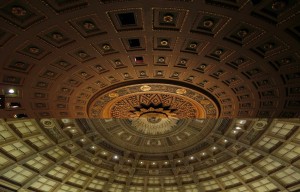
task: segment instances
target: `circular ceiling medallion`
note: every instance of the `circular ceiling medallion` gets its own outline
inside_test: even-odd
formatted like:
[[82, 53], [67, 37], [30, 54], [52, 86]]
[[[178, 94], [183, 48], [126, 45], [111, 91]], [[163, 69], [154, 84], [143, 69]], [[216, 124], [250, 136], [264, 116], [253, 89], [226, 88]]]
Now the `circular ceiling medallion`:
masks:
[[[183, 119], [190, 118], [218, 118], [220, 113], [217, 105], [212, 98], [199, 91], [196, 91], [185, 87], [174, 85], [166, 84], [148, 83], [147, 85], [143, 84], [138, 84], [116, 88], [101, 94], [99, 94], [90, 101], [87, 110], [89, 117], [94, 118], [120, 118], [133, 119], [134, 125], [147, 123], [150, 127], [159, 126], [164, 122], [164, 123], [168, 122], [170, 126], [175, 123], [175, 118]], [[150, 133], [151, 131], [145, 131]]]

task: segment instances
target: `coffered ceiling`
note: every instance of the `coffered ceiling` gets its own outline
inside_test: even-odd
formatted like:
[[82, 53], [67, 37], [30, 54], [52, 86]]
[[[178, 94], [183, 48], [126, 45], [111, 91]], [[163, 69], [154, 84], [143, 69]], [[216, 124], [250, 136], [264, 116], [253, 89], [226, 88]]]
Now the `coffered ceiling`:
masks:
[[[300, 74], [299, 61], [299, 2], [295, 0], [270, 0], [266, 1], [254, 0], [153, 0], [149, 1], [135, 0], [96, 0], [92, 1], [82, 0], [71, 1], [67, 0], [45, 0], [41, 1], [13, 0], [0, 1], [0, 47], [1, 69], [0, 74], [1, 94], [5, 96], [5, 108], [0, 111], [1, 117], [26, 116], [34, 118], [61, 117], [83, 118], [90, 117], [101, 117], [101, 110], [93, 105], [97, 101], [102, 102], [103, 107], [117, 98], [129, 98], [131, 86], [151, 86], [143, 94], [152, 94], [161, 86], [178, 86], [175, 90], [163, 89], [157, 91], [162, 94], [168, 94], [174, 98], [180, 97], [186, 102], [194, 103], [203, 112], [197, 117], [299, 117], [299, 78]], [[200, 102], [206, 98], [212, 103]]]
[[300, 190], [300, 123], [299, 119], [189, 119], [181, 120], [170, 130], [160, 133], [153, 134], [146, 131], [137, 129], [126, 119], [25, 119], [21, 120], [9, 119], [0, 119], [0, 190], [6, 192], [16, 191], [27, 192], [135, 192], [277, 192], [296, 192]]

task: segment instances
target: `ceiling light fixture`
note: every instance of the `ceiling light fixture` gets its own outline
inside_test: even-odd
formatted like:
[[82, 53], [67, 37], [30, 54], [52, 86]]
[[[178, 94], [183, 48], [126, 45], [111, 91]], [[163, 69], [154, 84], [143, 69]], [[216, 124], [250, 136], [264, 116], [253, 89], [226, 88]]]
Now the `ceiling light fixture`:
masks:
[[11, 88], [11, 89], [8, 90], [8, 93], [12, 94], [15, 93], [15, 90]]
[[116, 155], [115, 155], [112, 157], [116, 160], [120, 158]]

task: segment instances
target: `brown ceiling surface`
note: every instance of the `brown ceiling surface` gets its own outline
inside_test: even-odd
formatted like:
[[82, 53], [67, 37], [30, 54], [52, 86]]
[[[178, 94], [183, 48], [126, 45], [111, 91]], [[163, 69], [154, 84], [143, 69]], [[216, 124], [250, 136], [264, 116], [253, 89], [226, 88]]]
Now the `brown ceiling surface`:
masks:
[[[300, 38], [299, 23], [299, 0], [270, 0], [266, 1], [254, 0], [154, 0], [148, 1], [97, 0], [91, 1], [81, 0], [7, 1], [0, 1], [0, 51], [1, 65], [0, 80], [1, 84], [0, 91], [6, 96], [7, 108], [0, 111], [2, 117], [12, 117], [16, 114], [25, 114], [29, 117], [65, 117], [84, 118], [90, 116], [90, 104], [99, 97], [107, 92], [113, 92], [118, 88], [126, 88], [132, 85], [147, 85], [151, 83], [171, 85], [179, 85], [180, 89], [193, 91], [200, 95], [204, 94], [212, 100], [217, 107], [218, 117], [299, 117], [299, 79], [300, 75], [299, 62], [299, 42]], [[18, 108], [9, 107], [9, 103], [18, 102], [22, 105]], [[180, 97], [190, 98], [185, 91], [181, 91]], [[15, 93], [8, 93], [10, 88], [15, 89]], [[193, 100], [199, 103], [200, 107], [205, 108], [199, 101]], [[112, 96], [107, 102], [116, 99]]]

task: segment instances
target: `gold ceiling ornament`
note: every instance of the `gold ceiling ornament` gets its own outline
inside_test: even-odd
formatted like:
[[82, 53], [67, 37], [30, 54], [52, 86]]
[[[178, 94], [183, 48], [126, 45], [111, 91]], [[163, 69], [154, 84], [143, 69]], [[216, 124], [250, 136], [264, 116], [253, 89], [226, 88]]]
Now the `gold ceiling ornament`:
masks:
[[119, 96], [119, 94], [114, 92], [110, 92], [112, 93], [109, 93], [109, 97], [111, 98], [115, 98]]
[[176, 92], [176, 93], [181, 95], [186, 93], [187, 92], [186, 89], [180, 88], [181, 89], [177, 89]]
[[146, 91], [150, 91], [151, 90], [151, 86], [147, 85], [143, 85], [139, 88], [143, 91], [146, 92]]
[[171, 130], [172, 130], [173, 127], [177, 125], [178, 118], [177, 118], [175, 113], [173, 113], [171, 109], [157, 108], [151, 107], [148, 109], [142, 108], [138, 111], [133, 112], [133, 116], [132, 114], [131, 117], [132, 126], [136, 128], [137, 130], [146, 134], [154, 135], [163, 134]]

